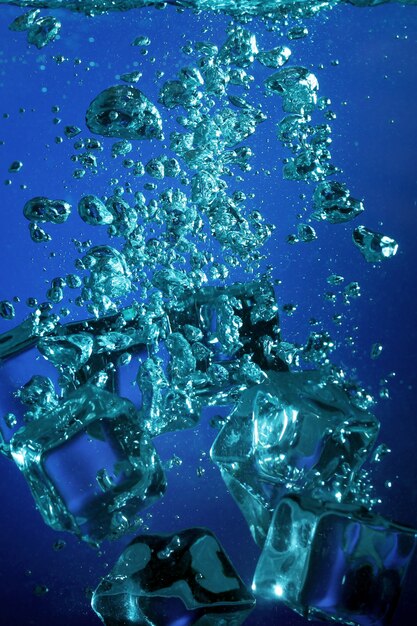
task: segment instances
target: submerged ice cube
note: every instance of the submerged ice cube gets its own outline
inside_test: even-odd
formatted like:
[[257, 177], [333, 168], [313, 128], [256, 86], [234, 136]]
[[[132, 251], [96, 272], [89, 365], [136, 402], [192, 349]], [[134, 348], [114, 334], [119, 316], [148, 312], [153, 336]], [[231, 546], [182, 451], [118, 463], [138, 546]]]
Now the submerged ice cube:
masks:
[[267, 280], [262, 280], [245, 283], [238, 283], [225, 287], [206, 287], [186, 298], [179, 309], [171, 312], [171, 324], [176, 330], [187, 325], [199, 329], [202, 333], [198, 340], [210, 347], [213, 352], [211, 362], [222, 363], [223, 366], [246, 353], [252, 355], [253, 361], [262, 368], [287, 369], [281, 360], [275, 356], [273, 348], [279, 340], [279, 329], [278, 308], [273, 287]]
[[150, 505], [162, 495], [165, 489], [165, 478], [159, 459], [151, 442], [138, 425], [137, 413], [132, 403], [111, 393], [90, 385], [85, 385], [70, 394], [51, 410], [43, 412], [38, 418], [28, 423], [15, 434], [10, 444], [11, 452], [16, 464], [25, 476], [44, 521], [55, 529], [73, 532], [86, 541], [98, 542], [110, 538], [115, 538], [133, 530], [137, 521], [135, 517], [138, 511]]
[[[214, 287], [202, 288], [191, 293], [189, 289], [179, 298], [172, 297], [168, 314], [170, 331], [157, 356], [152, 355], [141, 364], [137, 379], [138, 387], [142, 397], [141, 418], [153, 436], [164, 432], [192, 427], [197, 423], [203, 406], [234, 404], [242, 390], [264, 378], [263, 369], [287, 370], [286, 366], [276, 354], [279, 341], [279, 324], [274, 289], [267, 281], [261, 280], [245, 284], [238, 283], [225, 287]], [[178, 285], [176, 291], [181, 291]]]
[[306, 617], [363, 626], [381, 626], [388, 624], [398, 601], [402, 584], [416, 545], [416, 531], [370, 513], [363, 508], [340, 504], [318, 502], [306, 496], [290, 496], [282, 499], [275, 511], [263, 552], [257, 566], [252, 587], [261, 597], [281, 600]]
[[235, 386], [245, 387], [245, 375], [250, 377], [250, 370], [252, 365], [254, 379], [258, 380], [256, 372], [260, 373], [263, 379], [262, 370], [272, 368], [279, 370], [287, 370], [286, 366], [276, 354], [276, 348], [279, 342], [279, 328], [278, 309], [273, 288], [267, 281], [262, 280], [243, 284], [237, 283], [227, 287], [212, 287], [204, 288], [185, 299], [181, 311], [172, 311], [171, 318], [172, 329], [185, 329], [189, 334], [189, 339], [195, 359], [195, 367], [198, 372], [206, 374], [206, 378], [202, 378], [199, 393], [206, 397], [208, 404], [215, 404], [219, 398], [216, 397], [216, 386], [220, 394]]
[[246, 518], [253, 536], [258, 543], [262, 543], [270, 520], [272, 507], [278, 496], [286, 489], [298, 491], [308, 488], [319, 498], [326, 494], [331, 498], [340, 499], [347, 495], [359, 470], [375, 441], [379, 426], [378, 422], [372, 415], [353, 406], [345, 393], [333, 384], [323, 382], [320, 372], [289, 373], [269, 371], [267, 381], [254, 386], [243, 393], [239, 402], [214, 442], [211, 452], [212, 458], [220, 468], [226, 483]]
[[176, 625], [199, 626], [240, 626], [255, 604], [254, 597], [246, 588], [214, 535], [208, 529], [192, 528], [170, 535], [144, 535], [136, 537], [122, 554], [111, 573], [102, 580], [92, 596], [92, 607], [106, 626], [172, 626]]

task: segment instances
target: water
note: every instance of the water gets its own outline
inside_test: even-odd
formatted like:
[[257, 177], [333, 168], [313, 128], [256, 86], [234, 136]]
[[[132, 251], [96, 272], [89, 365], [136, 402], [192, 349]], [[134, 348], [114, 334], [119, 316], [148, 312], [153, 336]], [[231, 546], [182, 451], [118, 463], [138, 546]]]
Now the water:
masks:
[[[306, 38], [296, 21], [282, 27], [289, 37], [254, 23], [244, 27], [253, 34], [239, 50], [231, 39], [225, 47], [227, 19], [223, 15], [179, 13], [171, 6], [161, 11], [146, 8], [89, 19], [62, 11], [40, 12], [61, 22], [60, 38], [40, 48], [26, 43], [26, 33], [6, 28], [23, 11], [6, 5], [1, 11], [3, 112], [0, 129], [7, 227], [2, 230], [2, 330], [10, 330], [48, 297], [63, 322], [117, 312], [122, 305], [147, 296], [149, 279], [177, 307], [205, 284], [203, 275], [209, 268], [208, 281], [249, 281], [257, 271], [271, 263], [270, 278], [282, 281], [276, 288], [281, 334], [278, 357], [293, 367], [337, 366], [331, 375], [342, 381], [338, 367], [357, 377], [367, 389], [350, 384], [350, 394], [365, 408], [370, 408], [382, 424], [380, 440], [392, 451], [377, 465], [369, 465], [377, 509], [386, 516], [416, 526], [416, 494], [411, 480], [415, 473], [413, 402], [415, 332], [413, 306], [415, 299], [413, 213], [416, 195], [412, 150], [417, 132], [410, 108], [413, 96], [416, 16], [412, 7], [388, 6], [366, 9], [344, 6], [302, 22], [310, 31]], [[16, 600], [5, 602], [4, 619], [7, 624], [98, 624], [89, 606], [88, 593], [110, 569], [129, 538], [92, 550], [65, 533], [66, 548], [57, 552], [53, 547], [60, 536], [44, 525], [27, 488], [8, 459], [2, 459], [2, 529], [3, 589]], [[215, 531], [245, 582], [250, 585], [259, 552], [208, 453], [217, 431], [209, 423], [221, 424], [230, 407], [202, 408], [202, 427], [163, 435], [153, 441], [167, 470], [168, 491], [158, 504], [142, 512], [142, 531], [173, 532], [199, 524]], [[42, 351], [48, 361], [33, 353], [3, 367], [2, 412], [19, 416], [23, 406], [11, 394], [38, 373], [68, 388], [75, 384], [71, 364], [76, 358], [83, 368], [91, 343], [80, 327], [70, 341], [44, 339]], [[93, 332], [101, 360], [92, 367], [98, 387], [114, 386], [114, 358], [121, 359], [121, 395], [138, 399], [135, 385], [138, 354], [143, 361], [166, 331], [163, 312], [154, 300], [151, 319], [142, 317], [141, 334], [124, 343], [113, 327]], [[83, 118], [99, 94], [117, 84], [124, 93], [141, 90], [161, 115], [163, 130], [153, 108], [152, 140], [138, 141], [129, 134], [108, 138], [89, 133]], [[186, 98], [190, 117], [200, 98], [200, 75], [180, 69], [193, 66], [193, 51], [208, 58], [217, 44], [225, 61], [235, 64], [231, 89], [222, 69], [202, 68], [214, 100], [232, 93], [227, 112], [209, 114], [193, 146], [175, 120], [186, 113], [173, 107]], [[163, 367], [170, 353], [183, 354], [169, 374], [177, 386], [194, 364], [204, 347], [196, 320], [189, 316], [186, 343], [173, 336], [167, 354], [155, 355]], [[281, 63], [283, 45], [293, 50], [287, 66], [305, 68], [283, 100], [277, 80], [267, 83], [271, 96], [264, 97], [263, 83]], [[351, 239], [358, 222], [390, 239], [383, 248], [375, 246], [367, 264]], [[285, 607], [261, 603], [246, 623], [305, 623]], [[225, 303], [221, 313], [232, 330], [221, 335], [230, 359], [239, 343], [239, 313]], [[412, 570], [393, 624], [413, 624]], [[194, 256], [192, 271], [184, 271], [177, 256], [172, 256], [173, 269], [157, 265], [174, 247]], [[207, 380], [220, 392], [225, 381], [222, 353]], [[154, 230], [146, 247], [139, 235], [131, 237], [137, 217]], [[43, 307], [36, 326], [48, 333], [54, 322]], [[204, 159], [196, 148], [214, 141], [214, 158]], [[280, 46], [279, 53], [255, 62], [256, 46], [268, 51]], [[72, 488], [83, 471], [64, 483], [75, 507]], [[326, 189], [320, 177], [329, 175], [341, 185]], [[257, 370], [246, 366], [243, 377], [256, 382]], [[99, 483], [105, 490], [112, 478], [101, 471]], [[103, 203], [80, 204], [81, 199], [96, 197]], [[277, 125], [285, 116], [293, 116], [293, 124]], [[183, 194], [192, 194], [195, 209], [184, 200]], [[69, 365], [54, 373], [53, 361]], [[130, 362], [125, 348], [137, 346]], [[201, 344], [191, 357], [186, 346]], [[199, 49], [187, 40], [208, 42]], [[381, 399], [372, 408], [369, 393]], [[53, 201], [26, 205], [33, 198]], [[141, 384], [152, 369], [142, 368]], [[35, 220], [33, 210], [42, 212], [44, 218]], [[105, 469], [93, 463], [93, 474]], [[185, 247], [195, 240], [197, 250]], [[77, 276], [85, 277], [83, 290]]]

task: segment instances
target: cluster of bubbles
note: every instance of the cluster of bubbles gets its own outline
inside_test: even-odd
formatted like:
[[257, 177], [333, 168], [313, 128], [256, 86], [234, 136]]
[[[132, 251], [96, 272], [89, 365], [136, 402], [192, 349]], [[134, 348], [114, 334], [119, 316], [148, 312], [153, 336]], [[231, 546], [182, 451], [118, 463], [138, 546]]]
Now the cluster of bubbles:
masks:
[[[211, 283], [228, 283], [236, 268], [258, 276], [265, 258], [262, 248], [275, 229], [258, 210], [248, 211], [249, 198], [243, 190], [228, 191], [231, 176], [237, 184], [251, 168], [252, 150], [245, 142], [267, 118], [260, 105], [251, 102], [251, 87], [255, 77], [249, 72], [256, 62], [273, 71], [264, 81], [265, 92], [280, 98], [286, 116], [278, 123], [278, 139], [294, 155], [285, 161], [284, 178], [314, 183], [312, 219], [337, 224], [352, 221], [364, 212], [363, 202], [352, 197], [345, 183], [327, 179], [340, 171], [331, 163], [331, 111], [326, 111], [326, 124], [311, 124], [313, 115], [328, 108], [329, 100], [318, 97], [319, 86], [316, 76], [304, 67], [290, 65], [291, 51], [286, 45], [261, 50], [255, 33], [240, 24], [232, 23], [222, 47], [206, 41], [195, 43], [188, 52], [196, 61], [180, 69], [177, 77], [164, 81], [156, 105], [136, 85], [140, 73], [134, 72], [121, 76], [122, 83], [107, 88], [95, 97], [86, 111], [86, 125], [94, 135], [118, 139], [111, 147], [112, 158], [120, 158], [133, 181], [126, 183], [132, 199], [125, 199], [125, 188], [115, 185], [111, 196], [85, 195], [78, 200], [78, 215], [87, 225], [105, 229], [115, 245], [77, 244], [82, 255], [75, 262], [77, 273], [53, 279], [47, 293], [48, 303], [27, 302], [36, 309], [30, 318], [40, 353], [59, 370], [61, 384], [77, 386], [77, 374], [95, 354], [117, 354], [119, 365], [131, 362], [130, 350], [140, 344], [146, 344], [148, 356], [140, 366], [137, 381], [142, 392], [143, 416], [149, 411], [148, 425], [153, 436], [166, 429], [161, 416], [170, 414], [164, 399], [170, 384], [180, 392], [168, 401], [194, 418], [199, 414], [195, 399], [207, 383], [232, 382], [240, 388], [262, 381], [262, 371], [249, 352], [238, 358], [232, 380], [205, 343], [197, 321], [190, 319], [172, 328], [172, 320]], [[321, 368], [323, 380], [331, 380], [347, 391], [361, 409], [368, 409], [374, 402], [367, 392], [330, 361], [335, 344], [327, 330], [313, 330], [303, 345], [274, 340], [275, 355], [287, 366], [297, 369], [304, 364]], [[70, 216], [73, 207], [65, 200], [37, 197], [28, 200], [23, 208], [33, 242], [48, 243], [52, 238], [43, 228], [48, 224], [63, 224]], [[96, 318], [113, 314], [115, 321], [105, 334], [91, 336], [88, 325], [79, 333], [62, 333], [59, 314], [53, 313], [53, 307], [63, 301], [66, 289], [77, 292], [74, 302]], [[223, 292], [217, 308], [217, 339], [227, 353], [237, 355], [241, 349], [241, 318], [236, 315], [236, 296]], [[399, 247], [394, 240], [360, 225], [353, 232], [353, 241], [368, 261], [374, 263], [393, 256]], [[73, 160], [83, 168], [74, 171], [75, 178], [99, 167], [96, 155], [105, 149], [99, 139], [81, 136], [81, 127], [68, 124], [63, 131], [68, 139], [77, 139], [73, 147], [79, 152]], [[160, 141], [164, 140], [164, 109], [176, 111], [178, 128], [169, 134], [170, 153], [154, 157], [145, 163], [132, 159], [134, 141]], [[296, 234], [288, 236], [288, 243], [311, 242], [318, 237], [311, 223], [299, 223]], [[30, 29], [37, 23], [39, 10], [33, 10], [11, 23], [12, 30]], [[31, 379], [30, 389], [39, 388], [34, 396], [48, 398], [39, 405], [48, 405], [52, 383]], [[342, 290], [345, 304], [360, 296], [360, 285], [353, 281]], [[94, 372], [94, 383], [103, 389], [108, 383], [110, 362], [103, 370]], [[6, 319], [14, 318], [14, 303], [5, 300], [0, 303], [0, 315]], [[169, 382], [164, 371], [161, 345], [171, 359]], [[306, 28], [298, 27], [289, 30], [289, 40], [306, 36]], [[264, 296], [271, 309], [262, 319], [269, 320], [276, 309], [266, 289]], [[144, 47], [150, 44], [148, 37], [138, 36], [131, 44]], [[204, 361], [211, 363], [203, 382], [198, 364]], [[343, 276], [329, 276], [328, 283], [334, 287], [343, 283]], [[284, 304], [282, 312], [292, 316], [298, 305]], [[334, 303], [337, 294], [328, 291], [325, 298]], [[144, 176], [143, 191], [133, 191], [131, 185], [137, 187]], [[159, 181], [168, 182], [169, 186], [158, 193]], [[121, 303], [131, 300], [131, 307], [121, 310]], [[341, 325], [343, 316], [335, 314], [333, 321]], [[51, 40], [44, 30], [43, 46]], [[217, 299], [216, 288], [212, 288], [211, 297]], [[381, 352], [373, 348], [372, 359]], [[220, 398], [214, 393], [212, 404]]]
[[[378, 502], [363, 464], [375, 443], [380, 423], [368, 412], [375, 402], [365, 389], [330, 361], [335, 344], [327, 330], [314, 329], [301, 346], [281, 339], [273, 281], [263, 249], [274, 229], [258, 209], [249, 210], [253, 197], [238, 186], [252, 169], [253, 151], [247, 141], [268, 118], [255, 96], [253, 68], [258, 62], [269, 74], [263, 83], [265, 93], [279, 100], [285, 115], [277, 127], [278, 140], [291, 152], [284, 165], [283, 178], [312, 184], [312, 212], [307, 223], [299, 223], [288, 244], [309, 243], [318, 239], [310, 220], [332, 224], [347, 223], [363, 215], [364, 203], [352, 196], [344, 181], [329, 179], [342, 173], [331, 161], [331, 113], [327, 99], [319, 97], [318, 78], [307, 68], [291, 64], [291, 51], [286, 45], [261, 50], [255, 33], [240, 23], [231, 22], [221, 47], [207, 41], [195, 42], [187, 53], [195, 59], [163, 83], [155, 103], [138, 86], [140, 71], [121, 75], [121, 84], [112, 85], [97, 94], [86, 111], [85, 125], [93, 135], [116, 140], [110, 148], [112, 158], [119, 159], [130, 178], [124, 187], [114, 184], [111, 195], [87, 194], [79, 198], [75, 212], [82, 221], [104, 235], [107, 243], [75, 242], [79, 253], [73, 273], [51, 280], [43, 305], [32, 298], [27, 302], [34, 310], [17, 332], [19, 346], [35, 341], [38, 352], [56, 369], [59, 389], [49, 377], [35, 375], [16, 393], [26, 408], [23, 428], [8, 439], [0, 433], [0, 451], [14, 459], [27, 478], [46, 522], [55, 528], [70, 530], [91, 543], [118, 537], [140, 526], [135, 512], [159, 499], [167, 487], [164, 472], [151, 440], [162, 433], [197, 426], [204, 405], [236, 405], [227, 423], [214, 424], [221, 429], [211, 453], [260, 546], [265, 542], [276, 502], [287, 491], [370, 508]], [[101, 499], [94, 513], [98, 528], [68, 510], [59, 499], [44, 490], [35, 471], [40, 447], [52, 448], [74, 437], [81, 424], [95, 440], [115, 439], [127, 459], [117, 460], [113, 474], [100, 466], [96, 477]], [[40, 196], [29, 199], [23, 208], [33, 243], [50, 243], [48, 224], [62, 224], [72, 217], [73, 208], [67, 200]], [[99, 170], [106, 143], [94, 137], [83, 137], [80, 126], [66, 125], [64, 135], [74, 142], [75, 179]], [[352, 232], [353, 243], [369, 263], [378, 263], [395, 255], [399, 245], [390, 237], [360, 224]], [[42, 48], [57, 37], [61, 24], [53, 17], [41, 18], [37, 8], [14, 20], [10, 29], [27, 32], [28, 42]], [[139, 355], [135, 376], [139, 407], [116, 395], [116, 373]], [[86, 310], [90, 320], [63, 325], [60, 318], [70, 310], [54, 311], [65, 300], [67, 288], [73, 292], [76, 305]], [[145, 162], [134, 159], [137, 140], [158, 145], [168, 139], [170, 148]], [[360, 296], [360, 285], [355, 281], [343, 286], [344, 277], [331, 274], [327, 284], [341, 290], [345, 304]], [[298, 467], [298, 457], [314, 457], [319, 440], [324, 452], [312, 467]], [[0, 301], [0, 316], [11, 321], [15, 315], [13, 301]], [[309, 31], [299, 24], [288, 31], [289, 41], [305, 37]], [[166, 138], [166, 112], [175, 112], [177, 127]], [[157, 558], [168, 559], [177, 548], [168, 542]], [[231, 284], [237, 271], [251, 276], [251, 282]], [[10, 412], [4, 420], [8, 429], [15, 430], [19, 420]], [[299, 427], [298, 412], [311, 418], [309, 425]], [[94, 418], [105, 414], [111, 435]], [[281, 312], [292, 316], [298, 305], [286, 304]], [[270, 443], [289, 438], [288, 451]], [[380, 356], [382, 345], [372, 345], [371, 359]], [[381, 443], [372, 460], [380, 461], [385, 449]], [[149, 39], [139, 36], [132, 45], [147, 46]], [[288, 373], [305, 367], [317, 370], [311, 373]], [[338, 296], [330, 290], [325, 298], [333, 303]], [[326, 123], [312, 121], [322, 113]]]

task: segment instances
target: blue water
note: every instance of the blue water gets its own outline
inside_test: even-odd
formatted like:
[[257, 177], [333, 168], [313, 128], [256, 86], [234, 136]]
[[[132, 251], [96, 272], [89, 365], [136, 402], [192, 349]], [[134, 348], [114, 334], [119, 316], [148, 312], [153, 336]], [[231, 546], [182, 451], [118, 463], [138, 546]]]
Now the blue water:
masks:
[[[283, 281], [278, 290], [279, 304], [298, 303], [294, 317], [282, 317], [282, 335], [287, 341], [304, 342], [310, 331], [309, 318], [321, 319], [337, 341], [351, 334], [355, 337], [355, 348], [342, 347], [333, 354], [332, 361], [356, 370], [358, 378], [377, 395], [380, 380], [395, 372], [389, 379], [390, 399], [381, 400], [374, 411], [382, 425], [381, 438], [393, 451], [375, 470], [373, 480], [382, 502], [378, 510], [386, 516], [417, 527], [417, 423], [415, 415], [417, 339], [416, 309], [417, 223], [417, 171], [415, 155], [417, 140], [416, 98], [417, 94], [417, 7], [390, 4], [368, 9], [345, 5], [306, 22], [311, 35], [306, 39], [289, 43], [293, 51], [292, 61], [315, 71], [320, 83], [320, 95], [329, 97], [337, 117], [331, 124], [333, 130], [332, 161], [344, 170], [342, 177], [355, 197], [364, 198], [366, 211], [360, 221], [395, 238], [400, 243], [397, 256], [376, 267], [367, 264], [351, 242], [352, 225], [315, 224], [319, 238], [311, 244], [287, 245], [286, 236], [295, 230], [296, 217], [311, 195], [313, 186], [282, 180], [281, 159], [289, 155], [276, 140], [275, 125], [283, 116], [277, 101], [266, 101], [270, 118], [249, 141], [255, 152], [253, 170], [271, 170], [271, 174], [248, 177], [247, 191], [255, 193], [254, 203], [277, 228], [267, 246], [274, 277]], [[5, 142], [0, 147], [0, 300], [20, 297], [14, 322], [0, 321], [2, 333], [27, 316], [26, 297], [31, 296], [44, 300], [47, 280], [74, 271], [75, 250], [70, 237], [83, 240], [99, 235], [73, 215], [65, 225], [46, 227], [54, 239], [47, 246], [32, 243], [21, 208], [33, 196], [65, 197], [75, 207], [81, 194], [110, 192], [110, 178], [127, 179], [120, 162], [108, 159], [108, 171], [73, 179], [72, 141], [54, 142], [68, 124], [83, 126], [85, 111], [93, 98], [126, 71], [144, 71], [139, 86], [156, 102], [158, 90], [154, 73], [161, 69], [169, 79], [190, 59], [179, 50], [189, 39], [222, 42], [228, 19], [221, 15], [178, 13], [172, 6], [162, 11], [145, 9], [91, 19], [63, 12], [52, 12], [62, 20], [61, 38], [40, 51], [26, 43], [24, 33], [11, 33], [7, 25], [23, 11], [6, 6], [0, 8], [0, 140]], [[12, 463], [0, 457], [0, 624], [6, 626], [91, 626], [100, 622], [90, 608], [85, 589], [94, 588], [111, 567], [128, 539], [105, 545], [98, 553], [69, 535], [55, 533], [42, 522], [24, 480]], [[259, 555], [240, 513], [207, 455], [214, 433], [205, 414], [200, 429], [165, 435], [154, 442], [164, 461], [175, 453], [183, 459], [183, 465], [168, 472], [168, 492], [144, 517], [152, 532], [169, 532], [192, 526], [207, 526], [216, 533], [243, 579], [249, 584]], [[336, 309], [322, 297], [329, 288], [325, 280], [332, 272], [360, 282], [362, 296], [348, 307], [341, 304]], [[392, 626], [412, 626], [417, 622], [416, 565], [414, 560]], [[248, 626], [271, 624], [296, 626], [306, 621], [282, 606], [260, 603], [247, 622]], [[288, 42], [254, 24], [264, 48]], [[146, 57], [129, 44], [137, 35], [148, 35], [152, 42]], [[371, 361], [369, 352], [376, 341], [385, 346], [381, 358]], [[8, 174], [9, 164], [20, 159], [24, 166], [18, 174]], [[336, 312], [345, 313], [342, 327], [333, 326], [330, 317]], [[66, 541], [66, 549], [55, 553], [52, 546], [60, 537]], [[46, 585], [50, 592], [40, 597], [32, 592], [36, 585]], [[141, 145], [143, 162], [154, 155], [148, 146]], [[10, 388], [0, 390], [2, 404], [9, 397]], [[60, 54], [69, 59], [58, 66], [53, 57]], [[200, 465], [207, 471], [198, 478], [196, 470]], [[26, 361], [25, 379], [33, 374]], [[234, 280], [243, 279], [243, 272], [235, 271]]]

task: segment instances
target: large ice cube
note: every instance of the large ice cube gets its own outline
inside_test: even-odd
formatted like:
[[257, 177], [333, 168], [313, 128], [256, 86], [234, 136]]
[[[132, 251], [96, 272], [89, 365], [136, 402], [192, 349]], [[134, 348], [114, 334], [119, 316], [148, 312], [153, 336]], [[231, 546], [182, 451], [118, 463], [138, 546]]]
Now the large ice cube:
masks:
[[214, 535], [208, 529], [194, 528], [182, 531], [174, 535], [140, 535], [126, 548], [110, 574], [103, 579], [93, 594], [92, 607], [107, 626], [240, 626], [256, 602], [254, 597], [246, 588]]
[[[2, 417], [0, 421], [0, 452], [10, 457], [10, 441], [17, 430], [24, 425], [30, 414], [36, 411], [38, 405], [46, 404], [53, 405], [55, 401], [54, 384], [57, 383], [58, 373], [51, 363], [44, 360], [36, 360], [39, 354], [35, 348], [37, 339], [35, 332], [37, 328], [34, 317], [30, 317], [21, 324], [0, 335], [0, 387], [2, 391], [0, 398], [0, 413]], [[32, 373], [36, 363], [36, 374], [32, 377], [28, 372]]]
[[369, 513], [363, 508], [340, 504], [319, 502], [306, 496], [287, 496], [282, 499], [275, 511], [263, 552], [257, 566], [252, 587], [261, 597], [280, 599], [305, 617], [327, 619], [331, 621], [366, 626], [384, 625], [388, 623], [396, 606], [404, 577], [415, 548], [417, 531], [391, 522], [380, 516]]
[[[273, 287], [266, 278], [248, 283], [238, 283], [225, 287], [209, 287], [201, 289], [184, 300], [180, 309], [171, 311], [170, 316], [172, 328], [189, 334], [192, 347], [196, 360], [196, 370], [202, 374], [206, 374], [206, 385], [202, 376], [198, 393], [206, 398], [205, 402], [209, 404], [230, 400], [227, 393], [233, 386], [246, 387], [249, 381], [245, 380], [251, 374], [242, 368], [242, 357], [249, 355], [255, 370], [273, 369], [286, 372], [289, 368], [277, 355], [279, 340], [279, 325], [278, 308]], [[216, 366], [220, 366], [226, 373], [225, 379], [215, 374]], [[208, 347], [208, 351], [198, 350], [200, 346]], [[194, 329], [195, 337], [190, 336]]]
[[242, 390], [265, 378], [264, 369], [287, 370], [287, 365], [278, 357], [279, 335], [278, 309], [272, 285], [265, 278], [245, 284], [238, 283], [225, 287], [209, 287], [201, 289], [180, 299], [173, 299], [169, 313], [170, 333], [164, 342], [160, 342], [158, 356], [151, 356], [142, 363], [137, 379], [142, 398], [141, 417], [152, 435], [163, 432], [196, 426], [203, 406], [232, 404], [237, 401]]
[[[289, 373], [269, 371], [267, 381], [255, 386], [243, 393], [240, 401], [214, 442], [211, 452], [212, 459], [219, 465], [226, 482], [247, 520], [256, 541], [261, 544], [267, 530], [266, 524], [271, 515], [273, 504], [285, 488], [297, 491], [309, 488], [316, 497], [330, 496], [340, 501], [348, 492], [378, 433], [378, 422], [372, 415], [353, 406], [346, 394], [334, 384], [323, 382], [320, 372]], [[246, 489], [248, 495], [244, 497], [242, 489]]]
[[28, 482], [37, 505], [46, 523], [55, 529], [71, 531], [88, 541], [97, 542], [107, 538], [115, 538], [135, 529], [137, 512], [151, 504], [163, 494], [166, 484], [160, 461], [151, 442], [138, 426], [137, 412], [131, 402], [92, 385], [85, 385], [60, 401], [52, 410], [45, 412], [37, 419], [30, 422], [15, 434], [10, 444], [12, 456]]
[[229, 465], [220, 466], [221, 475], [229, 492], [237, 503], [243, 514], [255, 541], [259, 546], [263, 546], [269, 529], [274, 509], [274, 505], [284, 493], [286, 489], [281, 486], [266, 482], [256, 473], [250, 463], [237, 466], [233, 464]]

